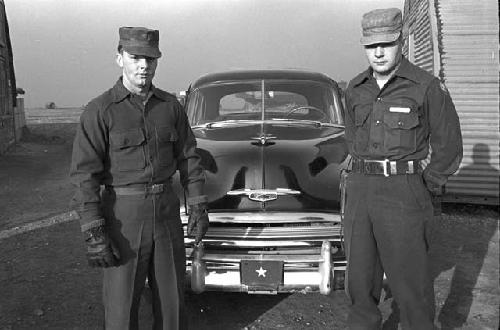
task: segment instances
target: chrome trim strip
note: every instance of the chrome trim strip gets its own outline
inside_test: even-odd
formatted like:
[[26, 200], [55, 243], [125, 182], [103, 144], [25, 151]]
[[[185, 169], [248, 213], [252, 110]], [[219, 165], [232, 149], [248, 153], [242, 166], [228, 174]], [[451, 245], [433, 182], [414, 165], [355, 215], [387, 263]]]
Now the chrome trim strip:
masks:
[[294, 190], [287, 188], [265, 189], [250, 189], [244, 188], [246, 189], [239, 189], [231, 191], [229, 191], [225, 194], [230, 195], [247, 195], [250, 193], [275, 193], [278, 195], [286, 195], [290, 194], [295, 195], [301, 194], [301, 192], [296, 190]]
[[[253, 241], [249, 240], [217, 240], [205, 238], [203, 240], [206, 246], [215, 247], [222, 247], [226, 248], [230, 247], [239, 248], [246, 248], [269, 247], [269, 248], [276, 247], [310, 247], [315, 245], [314, 241], [316, 244], [324, 240], [324, 238], [311, 239], [307, 239], [307, 241], [267, 241], [257, 240]], [[343, 238], [339, 237], [329, 238], [329, 241], [334, 242], [341, 242]], [[184, 238], [185, 244], [194, 244], [194, 239], [188, 238]]]
[[[274, 224], [279, 223], [299, 223], [322, 222], [328, 222], [341, 223], [341, 218], [339, 213], [313, 212], [209, 212], [210, 222], [227, 223], [249, 223], [247, 224], [258, 223]], [[189, 217], [183, 212], [181, 212], [181, 219], [183, 224], [186, 225]]]
[[230, 256], [222, 254], [213, 254], [209, 253], [202, 257], [203, 261], [208, 262], [215, 262], [224, 263], [239, 262], [242, 260], [274, 261], [282, 261], [285, 263], [320, 263], [324, 262], [324, 257], [318, 254], [314, 255], [246, 255]]
[[292, 227], [250, 227], [252, 226], [236, 228], [238, 227], [215, 227], [209, 228], [205, 237], [212, 239], [260, 239], [277, 239], [281, 240], [298, 239], [315, 239], [319, 237], [327, 238], [341, 235], [341, 229], [339, 225], [334, 225], [330, 226]]
[[302, 193], [299, 191], [286, 188], [277, 188], [275, 189], [241, 189], [229, 191], [225, 194], [232, 196], [246, 195], [249, 199], [254, 201], [265, 202], [277, 199], [279, 195], [298, 195]]

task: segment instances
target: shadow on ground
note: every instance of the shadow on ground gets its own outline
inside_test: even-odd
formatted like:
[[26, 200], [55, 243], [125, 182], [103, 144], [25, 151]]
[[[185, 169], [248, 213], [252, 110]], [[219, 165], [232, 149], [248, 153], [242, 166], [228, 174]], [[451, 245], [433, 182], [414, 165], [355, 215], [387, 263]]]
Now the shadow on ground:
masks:
[[[470, 326], [472, 322], [493, 316], [498, 321], [498, 315], [499, 301], [497, 288], [492, 292], [485, 288], [486, 283], [494, 284], [498, 279], [498, 207], [460, 204], [443, 204], [443, 215], [435, 217], [434, 229], [431, 236], [430, 245], [431, 270], [436, 290], [436, 301], [437, 321], [441, 329], [459, 329]], [[383, 330], [398, 329], [399, 317], [399, 310], [394, 301], [391, 306], [392, 312], [384, 323]], [[478, 306], [479, 298], [485, 299]], [[472, 305], [476, 297], [476, 308]], [[494, 327], [488, 327], [484, 329], [494, 329]]]
[[[0, 241], [0, 329], [102, 329], [103, 311], [101, 303], [101, 270], [87, 267], [85, 259], [85, 251], [78, 223], [71, 221], [9, 237]], [[281, 329], [324, 329], [331, 326], [336, 329], [346, 329], [344, 324], [347, 302], [343, 292], [335, 292], [329, 296], [314, 294], [251, 295], [234, 293], [207, 292], [199, 294], [188, 293], [186, 299], [191, 329]], [[147, 291], [142, 300], [140, 315], [141, 328], [148, 329], [151, 325], [152, 314]]]

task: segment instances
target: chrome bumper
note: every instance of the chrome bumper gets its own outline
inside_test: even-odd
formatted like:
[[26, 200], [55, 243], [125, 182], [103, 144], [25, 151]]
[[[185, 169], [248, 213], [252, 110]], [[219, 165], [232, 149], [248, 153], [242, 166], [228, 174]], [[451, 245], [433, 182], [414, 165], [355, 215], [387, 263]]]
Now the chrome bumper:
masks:
[[[201, 246], [195, 247], [193, 239], [185, 236], [186, 256], [186, 283], [194, 292], [213, 291], [221, 291], [275, 294], [281, 292], [318, 292], [328, 295], [332, 289], [333, 273], [345, 271], [345, 261], [340, 250], [343, 238], [340, 215], [328, 213], [274, 212], [252, 213], [226, 213], [210, 213], [210, 226]], [[274, 265], [279, 264], [281, 278], [270, 285], [248, 281], [248, 274], [254, 274], [249, 268], [248, 264], [256, 265], [262, 263]], [[187, 217], [181, 213], [182, 224], [187, 225]]]
[[[202, 244], [194, 251], [192, 261], [187, 266], [187, 278], [193, 291], [199, 293], [210, 290], [253, 293], [262, 294], [275, 294], [279, 292], [314, 292], [318, 291], [325, 296], [331, 292], [331, 280], [334, 273], [334, 264], [331, 257], [332, 247], [330, 241], [323, 241], [319, 255], [263, 255], [227, 256], [219, 254], [205, 254]], [[275, 261], [282, 261], [284, 265], [282, 282], [276, 290], [258, 289], [252, 288], [242, 283], [240, 267], [242, 260]], [[339, 270], [345, 270], [345, 264], [339, 263]]]

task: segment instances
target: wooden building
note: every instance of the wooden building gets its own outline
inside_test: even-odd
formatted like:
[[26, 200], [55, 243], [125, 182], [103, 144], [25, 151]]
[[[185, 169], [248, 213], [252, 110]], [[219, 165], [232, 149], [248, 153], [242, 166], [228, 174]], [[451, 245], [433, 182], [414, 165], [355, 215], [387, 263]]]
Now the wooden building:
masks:
[[455, 175], [451, 177], [446, 187], [445, 201], [453, 201], [488, 204], [499, 204], [499, 145], [500, 140], [499, 123], [499, 34], [498, 0], [404, 0], [405, 42], [404, 52], [409, 60], [438, 77], [445, 83], [451, 95], [460, 118], [464, 147], [464, 157], [460, 168]]
[[17, 140], [16, 135], [16, 123], [15, 119], [16, 115], [16, 97], [17, 97], [14, 71], [12, 50], [9, 33], [9, 30], [4, 1], [0, 0], [0, 155], [11, 145]]

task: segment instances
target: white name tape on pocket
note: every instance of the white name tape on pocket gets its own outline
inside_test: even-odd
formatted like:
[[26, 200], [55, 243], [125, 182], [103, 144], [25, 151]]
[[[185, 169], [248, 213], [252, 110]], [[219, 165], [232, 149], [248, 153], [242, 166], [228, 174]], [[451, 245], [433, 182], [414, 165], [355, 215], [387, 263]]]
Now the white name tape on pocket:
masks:
[[410, 113], [410, 108], [404, 107], [390, 107], [389, 110], [390, 112], [405, 113]]

